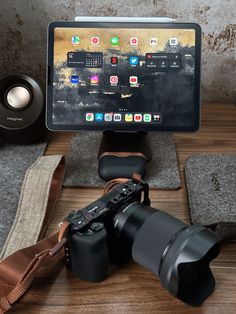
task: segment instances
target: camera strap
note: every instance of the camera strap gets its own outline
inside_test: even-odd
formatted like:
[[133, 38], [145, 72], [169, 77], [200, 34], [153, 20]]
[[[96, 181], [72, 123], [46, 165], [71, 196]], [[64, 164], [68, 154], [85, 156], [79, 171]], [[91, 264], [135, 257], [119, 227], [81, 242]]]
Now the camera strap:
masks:
[[[70, 225], [69, 221], [65, 220], [62, 224], [59, 231], [52, 235], [40, 241], [35, 244], [21, 249], [8, 256], [0, 262], [0, 313], [4, 313], [9, 310], [12, 306], [27, 290], [38, 273], [43, 269], [60, 261], [64, 256], [63, 248], [67, 240], [65, 236]], [[49, 185], [49, 193], [46, 204], [47, 211], [52, 212], [60, 192], [63, 178], [64, 176], [64, 158], [61, 158], [50, 180], [44, 182], [44, 185]], [[110, 181], [104, 188], [104, 194], [108, 193], [117, 184], [125, 182], [128, 180], [123, 178]], [[22, 192], [26, 193], [29, 182], [24, 182]], [[34, 181], [40, 181], [38, 177], [35, 174], [33, 166], [30, 170], [34, 172]], [[39, 197], [40, 193], [35, 193], [35, 198]], [[30, 177], [31, 177], [29, 172], [25, 180]], [[47, 171], [43, 171], [45, 176], [47, 175]], [[140, 180], [139, 175], [135, 179]], [[42, 164], [45, 170], [45, 166], [44, 162]]]
[[[35, 244], [21, 249], [8, 256], [0, 262], [0, 313], [4, 313], [25, 293], [40, 270], [57, 262], [64, 256], [64, 252], [60, 249], [64, 246], [66, 240], [64, 237], [70, 222], [64, 222], [58, 232], [40, 241]], [[30, 168], [24, 181], [22, 190], [23, 198], [22, 202], [24, 203], [24, 196], [29, 193], [32, 176], [34, 176], [34, 181], [40, 184], [44, 183], [44, 187], [48, 187], [48, 194], [43, 196], [44, 200], [41, 210], [46, 210], [46, 213], [50, 213], [48, 218], [46, 214], [46, 224], [47, 224], [59, 195], [64, 175], [64, 158], [60, 156], [56, 156], [59, 158], [51, 158], [49, 163], [48, 158], [55, 156], [43, 156], [44, 159], [38, 162]], [[43, 197], [36, 190], [34, 194], [30, 195], [31, 198]]]

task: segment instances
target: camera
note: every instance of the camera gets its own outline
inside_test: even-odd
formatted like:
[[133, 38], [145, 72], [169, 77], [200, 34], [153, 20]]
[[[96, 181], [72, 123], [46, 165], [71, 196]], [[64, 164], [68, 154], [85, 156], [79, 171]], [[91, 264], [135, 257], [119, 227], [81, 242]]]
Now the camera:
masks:
[[93, 282], [103, 280], [109, 275], [112, 265], [119, 265], [132, 258], [136, 262], [144, 267], [159, 277], [162, 284], [170, 293], [187, 304], [198, 306], [213, 292], [215, 285], [215, 280], [208, 264], [219, 254], [221, 238], [211, 230], [198, 225], [188, 225], [167, 213], [150, 207], [149, 190], [149, 185], [139, 178], [132, 177], [133, 179], [116, 185], [105, 195], [81, 210], [70, 213], [66, 219], [70, 224], [65, 251], [67, 268], [71, 270], [75, 275], [84, 280]]

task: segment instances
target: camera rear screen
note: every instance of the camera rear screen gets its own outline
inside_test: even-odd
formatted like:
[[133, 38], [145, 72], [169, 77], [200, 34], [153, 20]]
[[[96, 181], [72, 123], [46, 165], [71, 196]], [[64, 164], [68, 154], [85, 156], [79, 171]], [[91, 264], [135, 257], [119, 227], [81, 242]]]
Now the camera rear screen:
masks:
[[194, 130], [198, 128], [199, 120], [199, 81], [199, 65], [200, 53], [196, 57], [196, 28], [178, 27], [175, 23], [175, 28], [151, 27], [112, 27], [101, 25], [101, 27], [66, 27], [54, 26], [49, 37], [49, 64], [52, 68], [51, 83], [49, 81], [47, 120], [49, 128], [54, 129], [75, 130], [79, 129], [148, 130]]

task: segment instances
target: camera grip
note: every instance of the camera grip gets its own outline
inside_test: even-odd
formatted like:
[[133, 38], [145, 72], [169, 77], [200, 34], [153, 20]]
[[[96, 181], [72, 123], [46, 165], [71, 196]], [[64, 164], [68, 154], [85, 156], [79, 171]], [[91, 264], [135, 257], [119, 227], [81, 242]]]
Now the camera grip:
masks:
[[100, 281], [104, 279], [108, 276], [109, 266], [109, 254], [107, 244], [107, 233], [104, 227], [100, 229], [89, 234], [74, 233], [70, 239], [66, 248], [67, 266], [73, 273], [81, 279], [88, 281], [95, 282]]

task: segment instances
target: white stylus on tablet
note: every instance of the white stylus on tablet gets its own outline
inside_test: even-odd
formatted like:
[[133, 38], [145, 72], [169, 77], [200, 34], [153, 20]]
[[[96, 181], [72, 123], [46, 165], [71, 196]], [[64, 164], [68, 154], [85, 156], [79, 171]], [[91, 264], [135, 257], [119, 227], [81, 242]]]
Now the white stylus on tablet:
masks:
[[162, 23], [160, 22], [166, 23], [171, 22], [175, 22], [176, 20], [166, 17], [112, 17], [104, 17], [86, 16], [76, 16], [75, 19], [76, 22], [128, 22], [151, 23]]

